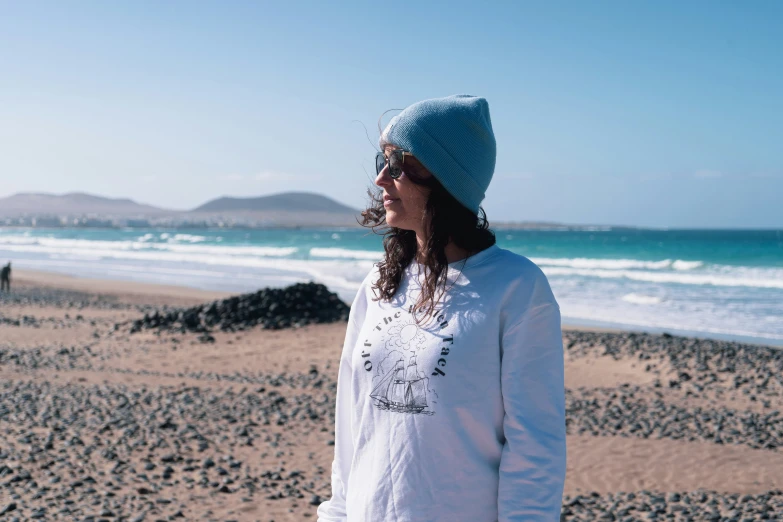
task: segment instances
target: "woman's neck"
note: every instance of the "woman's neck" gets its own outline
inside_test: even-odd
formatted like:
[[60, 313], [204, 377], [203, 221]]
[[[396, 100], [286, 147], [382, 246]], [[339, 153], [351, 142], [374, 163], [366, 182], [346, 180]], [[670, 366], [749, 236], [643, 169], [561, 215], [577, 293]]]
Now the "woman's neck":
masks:
[[[444, 250], [446, 257], [447, 263], [452, 263], [456, 261], [459, 261], [469, 256], [470, 252], [456, 245], [453, 241], [449, 241]], [[417, 250], [416, 261], [423, 264], [423, 260], [419, 257], [419, 253], [425, 251], [426, 246], [426, 242], [417, 235]]]

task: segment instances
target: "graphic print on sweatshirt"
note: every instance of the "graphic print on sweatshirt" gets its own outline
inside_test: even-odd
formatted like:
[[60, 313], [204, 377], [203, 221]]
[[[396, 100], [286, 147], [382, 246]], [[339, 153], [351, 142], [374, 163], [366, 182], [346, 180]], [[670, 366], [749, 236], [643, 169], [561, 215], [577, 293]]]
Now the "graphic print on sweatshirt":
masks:
[[434, 415], [439, 398], [435, 388], [434, 377], [445, 376], [443, 369], [454, 337], [443, 332], [448, 326], [444, 313], [438, 312], [434, 329], [417, 325], [409, 307], [408, 311], [400, 310], [383, 317], [371, 330], [370, 337], [364, 340], [364, 349], [361, 354], [364, 359], [364, 368], [372, 377], [370, 398], [375, 408], [396, 413]]

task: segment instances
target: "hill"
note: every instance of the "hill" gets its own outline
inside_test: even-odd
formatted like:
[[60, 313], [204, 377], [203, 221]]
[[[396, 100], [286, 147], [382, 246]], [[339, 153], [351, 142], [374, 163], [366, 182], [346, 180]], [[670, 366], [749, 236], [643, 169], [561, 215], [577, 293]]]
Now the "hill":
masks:
[[0, 199], [0, 216], [15, 216], [25, 214], [55, 214], [59, 215], [72, 214], [91, 214], [121, 216], [134, 215], [158, 215], [172, 212], [156, 207], [137, 203], [129, 198], [114, 199], [82, 193], [69, 193], [60, 195], [41, 193], [21, 193]]
[[342, 204], [330, 198], [318, 194], [303, 192], [287, 192], [273, 195], [249, 198], [222, 197], [208, 202], [192, 210], [195, 213], [208, 213], [219, 212], [223, 213], [236, 212], [296, 212], [342, 214], [349, 214], [354, 215], [359, 211]]

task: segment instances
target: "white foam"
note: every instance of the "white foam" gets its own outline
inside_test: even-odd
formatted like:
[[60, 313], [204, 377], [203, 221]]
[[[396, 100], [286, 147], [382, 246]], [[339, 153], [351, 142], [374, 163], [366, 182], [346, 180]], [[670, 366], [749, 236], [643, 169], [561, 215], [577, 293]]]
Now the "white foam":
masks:
[[176, 242], [180, 241], [194, 243], [203, 242], [208, 239], [206, 236], [177, 233], [174, 237], [169, 239], [169, 242]]
[[701, 261], [691, 261], [677, 260], [672, 263], [671, 268], [675, 270], [690, 270], [698, 268], [705, 264]]
[[565, 299], [559, 300], [564, 324], [569, 324], [569, 320], [576, 324], [580, 319], [625, 327], [629, 326], [662, 330], [666, 329], [732, 336], [739, 336], [782, 341], [783, 337], [779, 333], [754, 330], [750, 330], [740, 324], [732, 324], [702, 321], [698, 321], [699, 316], [691, 313], [681, 313], [666, 316], [645, 314], [638, 315], [632, 315], [628, 313], [621, 313], [617, 310], [610, 307], [587, 306], [571, 303]]
[[332, 284], [358, 288], [358, 284], [372, 267], [373, 263], [368, 260], [347, 261], [343, 260], [301, 260], [285, 258], [298, 250], [294, 247], [286, 248], [264, 247], [220, 247], [204, 245], [176, 245], [166, 244], [154, 245], [144, 244], [144, 249], [132, 249], [127, 243], [118, 248], [117, 244], [130, 242], [110, 242], [73, 240], [67, 248], [60, 244], [53, 246], [38, 244], [24, 244], [2, 245], [2, 250], [35, 254], [45, 254], [63, 259], [96, 261], [101, 260], [129, 260], [149, 262], [182, 263], [216, 266], [255, 268], [265, 268], [286, 271], [295, 271], [308, 274], [327, 285]]
[[630, 293], [625, 295], [620, 298], [624, 301], [635, 304], [647, 305], [654, 304], [658, 304], [663, 300], [659, 297], [640, 294], [634, 293]]
[[[713, 273], [699, 274], [686, 274], [671, 272], [661, 272], [622, 270], [607, 270], [564, 268], [558, 267], [545, 267], [540, 267], [547, 276], [557, 275], [564, 276], [580, 276], [619, 279], [623, 278], [638, 281], [661, 283], [673, 283], [689, 285], [706, 285], [736, 287], [774, 288], [783, 289], [783, 270], [769, 269], [758, 269], [761, 273], [754, 277], [748, 272], [746, 277]], [[764, 277], [763, 273], [767, 273], [770, 277]]]
[[609, 226], [587, 226], [585, 227], [577, 228], [574, 230], [595, 231], [611, 231], [613, 227]]
[[79, 252], [84, 253], [91, 251], [99, 253], [110, 251], [163, 251], [185, 253], [196, 255], [204, 254], [222, 256], [228, 256], [243, 255], [269, 257], [289, 257], [298, 251], [298, 247], [244, 246], [225, 246], [190, 244], [164, 243], [151, 243], [139, 240], [110, 241], [79, 239], [64, 239], [45, 237], [33, 237], [7, 236], [0, 238], [0, 247], [6, 250], [20, 252], [57, 253]]
[[687, 261], [666, 259], [658, 261], [645, 261], [630, 259], [609, 259], [587, 258], [546, 258], [530, 257], [530, 260], [541, 266], [562, 266], [578, 268], [591, 268], [619, 270], [620, 269], [640, 269], [663, 270], [672, 268], [677, 264], [679, 270], [689, 270], [703, 265], [703, 261]]

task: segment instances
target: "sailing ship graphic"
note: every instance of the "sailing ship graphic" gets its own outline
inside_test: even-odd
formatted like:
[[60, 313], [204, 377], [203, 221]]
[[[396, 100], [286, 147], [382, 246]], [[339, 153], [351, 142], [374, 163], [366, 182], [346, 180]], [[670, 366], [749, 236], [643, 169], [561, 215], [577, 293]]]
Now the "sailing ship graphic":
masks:
[[370, 394], [376, 407], [393, 412], [434, 415], [433, 411], [427, 410], [429, 405], [427, 401], [427, 379], [417, 371], [416, 355], [412, 355], [407, 365], [403, 357], [396, 361], [395, 366], [390, 370], [386, 374]]

